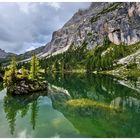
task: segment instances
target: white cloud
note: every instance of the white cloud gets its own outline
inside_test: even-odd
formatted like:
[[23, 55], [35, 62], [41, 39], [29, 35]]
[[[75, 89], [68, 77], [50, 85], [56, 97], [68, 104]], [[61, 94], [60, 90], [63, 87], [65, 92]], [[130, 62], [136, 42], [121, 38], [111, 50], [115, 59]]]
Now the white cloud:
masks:
[[26, 51], [30, 51], [35, 49], [36, 48], [32, 46], [28, 48], [27, 47]]
[[49, 2], [48, 5], [56, 9], [57, 11], [60, 7], [61, 9], [61, 7], [60, 3], [54, 2]]
[[21, 11], [27, 14], [29, 13], [29, 3], [17, 3], [19, 7], [20, 11]]

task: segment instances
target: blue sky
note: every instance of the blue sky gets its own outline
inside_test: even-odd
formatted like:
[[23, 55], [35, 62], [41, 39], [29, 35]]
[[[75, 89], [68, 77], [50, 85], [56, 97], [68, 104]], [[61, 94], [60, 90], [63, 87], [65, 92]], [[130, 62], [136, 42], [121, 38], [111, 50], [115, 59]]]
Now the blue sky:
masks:
[[47, 3], [0, 3], [0, 48], [6, 51], [7, 52], [11, 52], [19, 54], [19, 53], [23, 53], [30, 50], [46, 44], [51, 40], [52, 35], [53, 31], [55, 31], [62, 27], [73, 15], [79, 9], [84, 9], [88, 7], [89, 7], [90, 3], [80, 3], [82, 2], [74, 3], [69, 3], [71, 2], [64, 3], [60, 3], [54, 2], [50, 3], [46, 2]]

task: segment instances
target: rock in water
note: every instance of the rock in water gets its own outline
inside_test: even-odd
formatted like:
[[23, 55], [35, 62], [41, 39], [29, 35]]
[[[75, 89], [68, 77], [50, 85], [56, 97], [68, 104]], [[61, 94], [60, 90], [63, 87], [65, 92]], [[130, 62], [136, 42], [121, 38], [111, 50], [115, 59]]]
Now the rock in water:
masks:
[[30, 80], [28, 80], [22, 79], [22, 80], [16, 82], [15, 84], [8, 87], [7, 88], [7, 92], [8, 94], [17, 95], [25, 95], [30, 94], [34, 92], [43, 91], [47, 91], [48, 87], [48, 85], [47, 81]]

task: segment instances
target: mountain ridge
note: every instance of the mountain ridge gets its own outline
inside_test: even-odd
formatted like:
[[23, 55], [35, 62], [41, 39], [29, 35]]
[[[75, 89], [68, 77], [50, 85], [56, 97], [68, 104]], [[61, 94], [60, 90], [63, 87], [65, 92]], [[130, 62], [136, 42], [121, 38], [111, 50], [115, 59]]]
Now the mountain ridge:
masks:
[[4, 59], [13, 55], [17, 55], [16, 54], [8, 52], [7, 52], [4, 50], [0, 48], [0, 59]]
[[78, 47], [84, 40], [86, 40], [88, 44], [86, 48], [91, 49], [99, 45], [102, 45], [104, 41], [104, 38], [108, 37], [111, 42], [117, 45], [124, 43], [128, 45], [134, 44], [140, 41], [140, 28], [139, 24], [140, 20], [140, 3], [136, 2], [114, 2], [116, 3], [110, 2], [94, 2], [86, 9], [79, 9], [63, 26], [63, 27], [53, 32], [51, 41], [49, 42], [44, 46], [31, 51], [26, 52], [17, 56], [19, 58], [22, 60], [25, 59], [25, 60], [31, 57], [32, 53], [36, 53], [40, 58], [48, 57], [54, 55], [67, 51], [69, 47], [73, 44]]
[[140, 26], [138, 26], [140, 21], [140, 3], [130, 3], [126, 2], [118, 3], [96, 2], [91, 4], [89, 8], [84, 10], [80, 10], [74, 14], [72, 18], [66, 23], [64, 25], [62, 28], [52, 33], [52, 39], [49, 43], [44, 46], [46, 46], [43, 51], [40, 57], [46, 57], [50, 55], [62, 53], [66, 51], [73, 43], [77, 46], [80, 45], [85, 39], [88, 43], [88, 48], [91, 49], [99, 45], [102, 45], [105, 37], [107, 36], [111, 42], [117, 45], [124, 43], [128, 45], [134, 44], [140, 41]]

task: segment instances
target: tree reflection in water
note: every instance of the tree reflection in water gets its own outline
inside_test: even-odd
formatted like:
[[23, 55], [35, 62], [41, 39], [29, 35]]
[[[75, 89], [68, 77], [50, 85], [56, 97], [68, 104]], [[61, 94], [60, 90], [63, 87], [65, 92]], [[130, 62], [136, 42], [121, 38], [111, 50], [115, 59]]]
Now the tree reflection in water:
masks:
[[32, 102], [31, 109], [31, 122], [33, 130], [35, 129], [37, 117], [38, 112], [39, 108], [37, 100], [36, 100]]
[[21, 118], [24, 118], [27, 114], [30, 109], [31, 115], [31, 117], [30, 122], [32, 126], [33, 130], [34, 130], [36, 126], [37, 116], [39, 108], [37, 98], [38, 100], [38, 98], [42, 93], [40, 94], [39, 92], [37, 95], [37, 93], [34, 95], [21, 97], [15, 96], [14, 97], [9, 95], [8, 95], [4, 97], [4, 109], [6, 116], [7, 121], [8, 121], [11, 134], [13, 135], [15, 130], [16, 124], [16, 118], [17, 114], [20, 114]]

